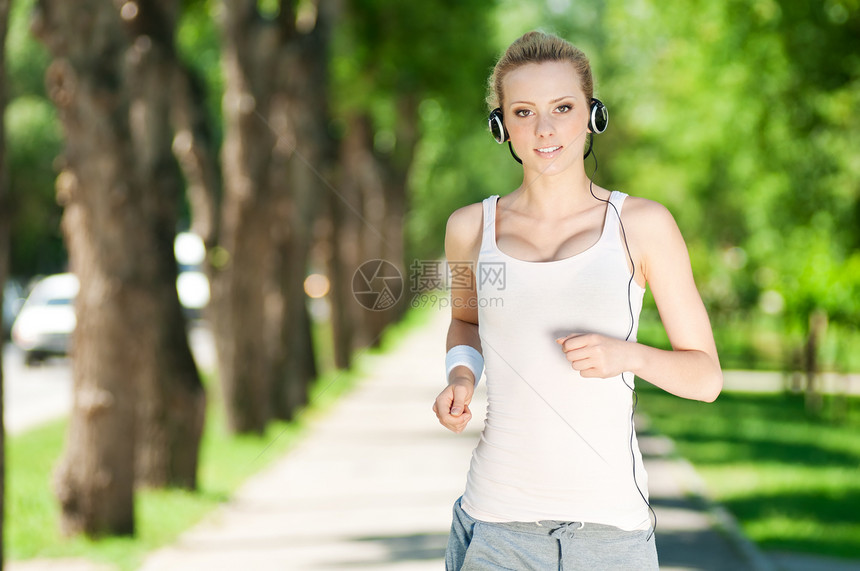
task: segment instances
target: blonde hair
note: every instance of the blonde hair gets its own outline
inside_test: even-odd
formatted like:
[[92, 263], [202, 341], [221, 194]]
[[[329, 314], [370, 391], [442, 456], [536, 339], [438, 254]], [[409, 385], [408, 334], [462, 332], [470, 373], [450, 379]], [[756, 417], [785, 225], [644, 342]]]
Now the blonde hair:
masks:
[[521, 66], [532, 63], [557, 62], [571, 62], [580, 80], [580, 84], [587, 102], [593, 97], [593, 80], [589, 60], [583, 52], [565, 40], [554, 35], [538, 31], [532, 31], [523, 35], [511, 44], [496, 64], [488, 82], [488, 94], [486, 100], [491, 110], [503, 105], [503, 79], [508, 73]]

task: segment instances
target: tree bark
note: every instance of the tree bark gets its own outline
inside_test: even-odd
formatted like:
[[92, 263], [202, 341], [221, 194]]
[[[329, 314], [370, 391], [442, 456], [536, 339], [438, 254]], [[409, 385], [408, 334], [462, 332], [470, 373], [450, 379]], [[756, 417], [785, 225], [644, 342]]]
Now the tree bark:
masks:
[[281, 307], [281, 311], [269, 313], [272, 329], [271, 366], [273, 414], [278, 418], [290, 419], [300, 407], [308, 402], [308, 389], [317, 372], [311, 329], [311, 320], [308, 313], [304, 283], [323, 194], [329, 191], [334, 152], [333, 141], [328, 131], [329, 113], [327, 102], [328, 54], [329, 35], [333, 16], [331, 2], [320, 6], [313, 29], [303, 33], [291, 29], [286, 44], [277, 60], [280, 64], [277, 89], [279, 96], [274, 99], [272, 114], [279, 136], [272, 166], [272, 193], [281, 213], [273, 228], [275, 247], [273, 281], [273, 292]]
[[265, 330], [265, 282], [268, 276], [270, 249], [271, 204], [268, 177], [275, 137], [267, 122], [272, 86], [273, 60], [278, 42], [275, 28], [258, 15], [255, 2], [247, 0], [226, 0], [221, 4], [222, 26], [222, 62], [226, 87], [223, 108], [225, 136], [222, 151], [224, 195], [222, 203], [219, 244], [222, 257], [213, 267], [212, 312], [220, 381], [229, 425], [232, 431], [262, 433], [271, 415], [271, 408]]
[[[5, 143], [5, 127], [6, 87], [5, 44], [7, 32], [11, 0], [0, 0], [0, 308], [3, 304], [3, 292], [8, 270], [9, 248], [9, 214]], [[3, 394], [4, 384], [2, 350], [0, 350], [0, 571], [4, 565], [4, 559], [5, 481], [5, 447], [4, 402]], [[0, 325], [2, 325], [2, 314], [0, 314]]]
[[150, 283], [150, 292], [155, 312], [143, 322], [151, 341], [142, 344], [144, 370], [139, 372], [141, 378], [138, 413], [138, 438], [135, 474], [138, 484], [155, 487], [174, 486], [195, 489], [200, 442], [205, 416], [205, 395], [187, 340], [186, 325], [175, 287], [177, 271], [173, 248], [178, 219], [179, 204], [184, 188], [182, 176], [171, 150], [173, 137], [171, 118], [172, 93], [163, 87], [169, 83], [179, 65], [173, 43], [179, 7], [173, 2], [139, 1], [136, 16], [125, 20], [131, 51], [128, 58], [128, 90], [131, 96], [131, 135], [137, 157], [135, 175], [151, 197], [142, 204], [149, 227], [147, 237], [151, 260], [145, 279]]
[[[386, 312], [386, 321], [381, 324], [382, 328], [391, 323], [398, 321], [404, 314], [409, 305], [410, 268], [405, 259], [405, 238], [404, 233], [405, 217], [409, 207], [407, 188], [409, 176], [419, 138], [418, 125], [418, 109], [419, 99], [416, 94], [403, 93], [398, 95], [396, 103], [397, 119], [395, 126], [395, 147], [387, 154], [376, 153], [382, 180], [385, 206], [382, 226], [386, 239], [383, 245], [383, 257], [401, 269], [403, 280], [403, 291], [400, 300]], [[374, 336], [381, 336], [382, 329], [373, 330]]]
[[[328, 198], [327, 211], [329, 222], [328, 228], [331, 244], [328, 261], [331, 286], [333, 336], [335, 365], [340, 368], [348, 368], [351, 364], [353, 350], [370, 339], [363, 339], [364, 331], [362, 326], [366, 309], [360, 305], [353, 295], [352, 282], [354, 273], [363, 262], [366, 249], [363, 228], [367, 223], [364, 216], [363, 180], [367, 177], [366, 166], [372, 164], [366, 152], [366, 139], [370, 130], [369, 119], [358, 115], [352, 115], [347, 122], [347, 132], [340, 145], [340, 173], [337, 193], [331, 193]], [[370, 230], [380, 232], [375, 226], [371, 225]]]
[[74, 337], [74, 401], [64, 455], [56, 474], [56, 491], [61, 503], [63, 531], [68, 534], [82, 532], [92, 535], [134, 533], [133, 503], [136, 381], [132, 373], [141, 367], [136, 343], [127, 329], [139, 323], [124, 310], [133, 302], [138, 285], [134, 283], [136, 259], [124, 226], [132, 222], [128, 203], [142, 193], [126, 175], [134, 166], [128, 122], [129, 100], [121, 94], [122, 54], [126, 48], [120, 23], [113, 7], [92, 0], [72, 8], [63, 1], [42, 0], [38, 4], [34, 30], [55, 56], [47, 73], [47, 90], [57, 106], [66, 136], [65, 167], [57, 179], [57, 198], [65, 207], [62, 224], [70, 256], [70, 267], [78, 275], [81, 288], [75, 305], [78, 319]]
[[823, 343], [827, 331], [829, 319], [825, 310], [817, 309], [810, 312], [807, 339], [804, 349], [805, 379], [804, 395], [806, 411], [813, 415], [820, 415], [823, 405], [823, 399], [820, 384], [821, 367], [820, 360], [820, 347]]
[[[173, 101], [171, 116], [174, 133], [172, 149], [185, 177], [187, 192], [191, 213], [191, 231], [203, 239], [208, 252], [216, 252], [219, 229], [219, 200], [222, 184], [212, 129], [205, 111], [204, 90], [201, 79], [195, 76], [189, 68], [177, 60], [169, 83]], [[208, 272], [210, 264], [205, 264]]]
[[292, 2], [282, 0], [276, 20], [263, 19], [254, 0], [222, 2], [222, 57], [226, 87], [224, 102], [225, 138], [222, 153], [224, 192], [221, 208], [219, 248], [223, 255], [213, 263], [213, 315], [221, 381], [230, 427], [237, 432], [261, 432], [273, 416], [288, 418], [307, 400], [307, 384], [316, 372], [303, 286], [319, 195], [325, 188], [327, 124], [324, 96], [327, 25], [333, 2], [319, 2], [313, 23], [302, 22]]
[[112, 3], [96, 0], [71, 3], [60, 0], [39, 0], [33, 28], [54, 56], [46, 77], [47, 89], [57, 107], [66, 137], [63, 168], [57, 180], [57, 200], [65, 207], [62, 224], [72, 268], [80, 280], [73, 358], [74, 400], [66, 447], [54, 479], [62, 510], [63, 532], [97, 535], [134, 533], [133, 492], [137, 465], [141, 482], [160, 485], [169, 484], [195, 487], [198, 444], [203, 417], [203, 393], [190, 352], [175, 286], [176, 268], [173, 250], [180, 182], [170, 151], [170, 132], [167, 128], [166, 95], [157, 93], [156, 84], [163, 92], [162, 59], [172, 48], [164, 39], [173, 31], [161, 29], [165, 13], [154, 3]]
[[[352, 351], [360, 347], [377, 346], [386, 326], [400, 318], [408, 306], [409, 267], [405, 264], [403, 225], [407, 206], [406, 193], [409, 171], [418, 139], [417, 124], [417, 99], [412, 95], [400, 95], [397, 104], [398, 117], [394, 148], [384, 154], [374, 149], [375, 132], [371, 118], [365, 114], [353, 114], [347, 122], [347, 131], [340, 149], [342, 174], [338, 195], [331, 198], [329, 206], [330, 234], [333, 246], [330, 260], [333, 306], [332, 319], [336, 364], [339, 368], [349, 366]], [[396, 266], [401, 274], [403, 288], [400, 299], [392, 306], [382, 310], [374, 310], [363, 306], [353, 295], [355, 271], [364, 263], [372, 260], [384, 260]]]

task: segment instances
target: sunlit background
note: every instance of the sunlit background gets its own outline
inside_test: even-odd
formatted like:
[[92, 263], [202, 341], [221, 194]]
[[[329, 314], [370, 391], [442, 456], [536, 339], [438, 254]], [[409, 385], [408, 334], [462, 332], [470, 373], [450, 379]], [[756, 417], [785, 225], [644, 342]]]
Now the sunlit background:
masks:
[[[597, 163], [588, 158], [585, 167], [599, 185], [662, 202], [672, 211], [687, 242], [696, 280], [710, 315], [724, 369], [762, 373], [742, 379], [777, 379], [768, 396], [745, 396], [733, 385], [716, 405], [701, 409], [645, 390], [641, 406], [659, 429], [672, 436], [754, 541], [768, 549], [860, 558], [860, 451], [855, 438], [860, 421], [856, 376], [860, 371], [860, 5], [857, 0], [744, 0], [669, 2], [655, 0], [439, 1], [354, 0], [335, 3], [298, 1], [290, 25], [273, 34], [271, 28], [285, 19], [277, 0], [259, 0], [254, 17], [245, 22], [214, 0], [185, 0], [177, 10], [174, 33], [177, 57], [193, 79], [208, 147], [198, 145], [198, 132], [171, 115], [171, 144], [186, 191], [174, 209], [175, 227], [176, 286], [186, 322], [213, 333], [209, 342], [223, 370], [242, 371], [244, 357], [256, 361], [275, 386], [303, 386], [296, 397], [277, 393], [270, 416], [252, 417], [230, 402], [242, 379], [227, 382], [208, 370], [202, 377], [225, 434], [278, 431], [305, 405], [314, 384], [352, 366], [355, 351], [378, 344], [385, 327], [401, 319], [421, 289], [409, 288], [416, 261], [439, 261], [447, 218], [454, 209], [518, 187], [520, 168], [487, 132], [486, 79], [498, 55], [518, 35], [535, 28], [560, 34], [590, 55], [596, 94], [610, 109], [609, 130], [593, 140]], [[4, 303], [4, 334], [19, 347], [28, 366], [67, 352], [58, 332], [49, 328], [52, 346], [33, 350], [38, 325], [11, 326], [31, 288], [43, 277], [71, 271], [61, 224], [73, 162], [62, 158], [68, 127], [46, 87], [46, 73], [57, 56], [30, 32], [35, 0], [13, 1], [6, 47], [6, 155], [10, 252]], [[43, 498], [46, 512], [13, 495], [8, 501], [6, 554], [25, 559], [53, 552], [52, 539], [38, 536], [58, 518], [49, 490], [22, 488]], [[354, 273], [361, 261], [387, 259], [401, 271], [406, 291], [395, 310], [369, 313], [356, 303]], [[646, 296], [639, 341], [669, 348], [653, 301]], [[272, 33], [244, 54], [225, 21]], [[131, 35], [140, 15], [137, 2], [109, 3]], [[46, 459], [34, 471], [54, 464], [65, 426], [42, 438]], [[196, 178], [192, 157], [207, 148], [216, 176]], [[260, 342], [232, 346], [226, 332], [238, 322]], [[154, 48], [141, 33], [122, 48], [142, 58]], [[262, 148], [269, 160], [258, 179], [250, 167]], [[23, 449], [25, 435], [10, 437], [7, 456]], [[259, 216], [242, 222], [247, 196]], [[260, 303], [241, 306], [240, 289]], [[283, 365], [296, 355], [307, 356], [297, 367]], [[70, 298], [61, 291], [50, 315]]]

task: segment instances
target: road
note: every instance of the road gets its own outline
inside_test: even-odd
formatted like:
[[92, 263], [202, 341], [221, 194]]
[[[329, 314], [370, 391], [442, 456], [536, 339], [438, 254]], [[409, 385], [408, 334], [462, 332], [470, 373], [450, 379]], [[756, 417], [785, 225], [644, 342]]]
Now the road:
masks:
[[38, 366], [28, 367], [24, 365], [23, 353], [9, 342], [3, 348], [4, 416], [6, 431], [10, 434], [16, 434], [53, 419], [61, 417], [71, 409], [72, 397], [72, 374], [69, 360], [65, 358], [51, 359]]
[[[50, 359], [40, 366], [26, 367], [23, 362], [23, 353], [9, 342], [3, 348], [4, 420], [5, 427], [8, 434], [17, 434], [54, 419], [60, 418], [68, 414], [72, 406], [72, 384], [71, 361], [67, 358]], [[204, 325], [194, 325], [189, 335], [192, 350], [199, 367], [206, 370], [214, 368], [215, 356], [211, 333]]]

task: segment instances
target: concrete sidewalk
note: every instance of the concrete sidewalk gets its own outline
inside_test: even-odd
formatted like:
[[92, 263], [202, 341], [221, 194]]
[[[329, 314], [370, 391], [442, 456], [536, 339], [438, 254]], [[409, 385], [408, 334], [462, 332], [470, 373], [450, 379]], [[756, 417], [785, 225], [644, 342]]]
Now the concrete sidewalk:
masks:
[[[457, 436], [440, 426], [430, 408], [443, 383], [443, 353], [448, 314], [440, 310], [427, 325], [413, 330], [391, 353], [373, 358], [367, 377], [310, 429], [302, 442], [285, 457], [245, 483], [232, 500], [170, 546], [152, 554], [141, 568], [146, 571], [185, 570], [264, 570], [359, 569], [415, 571], [441, 569], [453, 502], [462, 492], [472, 450], [478, 438], [485, 409], [485, 387], [480, 386], [472, 405], [475, 417], [467, 431]], [[671, 441], [644, 432], [640, 439], [651, 483], [651, 499], [658, 516], [657, 541], [662, 569], [743, 570], [771, 569], [769, 561], [738, 534], [731, 518], [701, 499], [701, 484], [688, 463], [673, 457]]]

